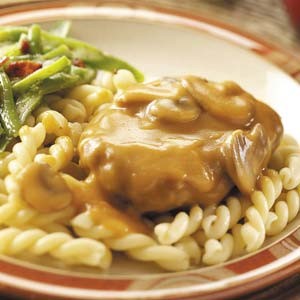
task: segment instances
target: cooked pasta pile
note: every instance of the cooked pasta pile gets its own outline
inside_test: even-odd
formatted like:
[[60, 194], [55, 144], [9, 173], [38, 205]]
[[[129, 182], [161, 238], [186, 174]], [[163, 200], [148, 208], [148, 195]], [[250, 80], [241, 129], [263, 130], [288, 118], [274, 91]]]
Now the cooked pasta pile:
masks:
[[69, 205], [56, 212], [42, 213], [30, 206], [21, 196], [18, 175], [26, 166], [32, 162], [47, 164], [56, 172], [60, 173], [70, 187], [80, 183], [77, 174], [80, 169], [77, 147], [81, 133], [93, 115], [102, 104], [111, 101], [115, 93], [128, 87], [136, 81], [134, 77], [128, 70], [119, 70], [116, 74], [106, 71], [99, 71], [95, 80], [89, 84], [79, 85], [63, 93], [44, 96], [41, 106], [27, 118], [27, 124], [22, 126], [19, 131], [20, 140], [0, 161], [0, 242], [0, 253], [11, 256], [17, 256], [26, 251], [36, 256], [51, 256], [67, 264], [84, 265], [106, 269], [110, 267], [114, 251], [123, 252], [134, 260], [154, 262], [164, 269], [172, 271], [184, 270], [197, 266], [218, 264], [240, 255], [260, 249], [267, 237], [277, 235], [297, 216], [299, 210], [300, 174], [300, 147], [291, 136], [284, 136], [279, 147], [273, 154], [269, 167], [259, 179], [255, 190], [249, 199], [242, 196], [228, 196], [219, 206], [209, 206], [204, 209], [199, 206], [193, 206], [188, 212], [182, 211], [175, 214], [166, 214], [150, 220], [153, 234], [131, 233], [118, 237], [101, 223], [95, 224], [88, 210], [77, 215], [76, 209]]

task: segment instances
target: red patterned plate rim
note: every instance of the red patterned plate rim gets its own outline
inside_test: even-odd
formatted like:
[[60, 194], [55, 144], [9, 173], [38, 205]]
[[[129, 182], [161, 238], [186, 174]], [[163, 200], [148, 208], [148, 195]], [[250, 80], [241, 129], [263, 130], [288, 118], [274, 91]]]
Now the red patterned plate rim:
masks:
[[[54, 272], [12, 259], [0, 258], [0, 286], [3, 285], [3, 290], [24, 295], [35, 295], [79, 299], [195, 299], [201, 295], [201, 299], [209, 299], [217, 297], [225, 298], [251, 291], [275, 282], [296, 272], [300, 269], [300, 263], [296, 263], [300, 257], [300, 228], [276, 243], [271, 245], [256, 253], [218, 266], [170, 274], [148, 275], [135, 277], [133, 276], [114, 276], [110, 275], [92, 276], [71, 275], [64, 272]], [[0, 24], [20, 24], [30, 22], [36, 19], [51, 20], [63, 17], [81, 18], [86, 16], [100, 17], [142, 19], [151, 22], [161, 22], [184, 26], [207, 32], [251, 50], [278, 66], [296, 79], [300, 79], [300, 62], [294, 55], [222, 23], [192, 13], [188, 11], [182, 11], [172, 8], [134, 0], [89, 0], [84, 2], [67, 0], [60, 1], [32, 1], [25, 4], [13, 5], [0, 10]], [[179, 284], [186, 283], [184, 287], [174, 287]]]

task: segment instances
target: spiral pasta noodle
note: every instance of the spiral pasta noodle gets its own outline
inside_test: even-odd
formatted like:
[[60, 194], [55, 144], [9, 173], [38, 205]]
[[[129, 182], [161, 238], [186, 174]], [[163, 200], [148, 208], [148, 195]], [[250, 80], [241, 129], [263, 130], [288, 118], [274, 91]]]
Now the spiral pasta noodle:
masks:
[[147, 261], [151, 261], [156, 263], [165, 269], [174, 271], [183, 270], [189, 267], [190, 263], [200, 261], [201, 252], [197, 243], [190, 237], [182, 239], [174, 245], [164, 245], [157, 243], [154, 239], [147, 235], [139, 233], [130, 233], [120, 238], [114, 237], [114, 234], [108, 230], [102, 225], [95, 225], [88, 211], [75, 217], [71, 222], [72, 225], [75, 231], [78, 235], [104, 241], [112, 250], [119, 251], [125, 251], [130, 256], [138, 260]]
[[137, 260], [146, 261], [151, 261], [156, 263], [166, 269], [172, 271], [176, 271], [183, 270], [187, 269], [190, 265], [190, 260], [187, 252], [183, 250], [182, 246], [177, 247], [168, 245], [160, 245], [156, 243], [154, 239], [144, 234], [132, 233], [120, 238], [105, 239], [105, 242], [111, 249], [119, 251], [124, 251], [131, 257]]
[[21, 142], [16, 144], [13, 148], [12, 151], [14, 155], [14, 159], [9, 162], [8, 166], [9, 172], [14, 174], [18, 172], [29, 163], [32, 162], [37, 151], [37, 150], [42, 144], [45, 138], [46, 132], [44, 126], [40, 123], [33, 127], [29, 127], [25, 125], [20, 129], [19, 134]]
[[273, 170], [268, 170], [268, 176], [262, 176], [259, 181], [260, 190], [254, 191], [251, 195], [251, 200], [254, 206], [250, 206], [246, 211], [246, 216], [247, 222], [242, 226], [241, 231], [242, 237], [246, 244], [246, 248], [248, 252], [256, 250], [262, 245], [265, 239], [266, 232], [265, 225], [267, 221], [270, 208], [272, 207], [275, 201], [279, 196], [282, 190], [282, 182], [278, 172]]
[[102, 70], [98, 70], [96, 77], [92, 82], [93, 85], [102, 87], [103, 88], [110, 90], [113, 93], [117, 92], [113, 82], [113, 73], [108, 71]]
[[50, 108], [59, 112], [70, 122], [77, 122], [82, 123], [87, 121], [87, 117], [88, 117], [86, 109], [84, 105], [79, 101], [75, 99], [72, 99], [59, 97], [59, 98], [49, 104]]
[[53, 110], [46, 106], [41, 106], [36, 112], [36, 118], [38, 123], [43, 125], [45, 130], [47, 134], [53, 134], [56, 136], [61, 136], [68, 135], [69, 132], [68, 121], [62, 114], [57, 111]]
[[182, 238], [190, 235], [194, 233], [199, 227], [201, 223], [203, 215], [202, 209], [198, 206], [194, 206], [190, 211], [189, 216], [185, 212], [181, 212], [176, 215], [172, 223], [161, 223], [155, 226], [154, 232], [159, 242], [162, 244], [170, 245], [178, 241]]
[[71, 224], [75, 232], [80, 236], [92, 238], [97, 240], [101, 240], [107, 238], [113, 237], [113, 233], [111, 231], [101, 224], [98, 225], [94, 224], [94, 223], [90, 215], [89, 211], [85, 211], [85, 212], [79, 214], [74, 218], [71, 220]]
[[94, 85], [102, 87], [109, 90], [114, 94], [117, 90], [121, 90], [126, 89], [130, 86], [136, 83], [136, 81], [133, 75], [130, 71], [120, 69], [122, 70], [118, 70], [116, 74], [112, 74], [111, 72], [105, 71], [102, 70], [97, 72], [97, 76], [96, 77], [92, 83]]
[[298, 144], [296, 140], [292, 137], [288, 135], [285, 135], [282, 140], [279, 146], [274, 153], [270, 162], [270, 165], [280, 171], [279, 173], [281, 177], [283, 184], [284, 188], [288, 190], [296, 188], [300, 183], [300, 149]]
[[298, 190], [291, 190], [286, 193], [281, 194], [280, 199], [276, 203], [274, 207], [274, 211], [269, 212], [269, 214], [266, 226], [266, 234], [272, 236], [280, 233], [286, 226], [290, 222], [295, 218], [299, 211], [299, 207], [300, 203], [299, 194]]
[[45, 163], [49, 165], [55, 170], [57, 171], [61, 169], [67, 165], [72, 159], [74, 154], [74, 146], [70, 137], [66, 136], [59, 136], [55, 141], [54, 145], [52, 145], [49, 149], [49, 154], [37, 154], [34, 159], [35, 162], [41, 163]]
[[204, 246], [203, 263], [209, 265], [211, 265], [221, 263], [227, 260], [231, 257], [233, 251], [234, 245], [234, 241], [233, 237], [229, 234], [225, 234], [219, 241], [216, 239], [211, 239], [207, 240]]
[[73, 88], [67, 96], [70, 99], [74, 99], [82, 103], [85, 108], [86, 112], [88, 118], [91, 117], [97, 108], [104, 103], [113, 101], [112, 100], [112, 96], [113, 98], [112, 92], [108, 89], [97, 86], [86, 84], [85, 85], [81, 85], [74, 88]]
[[47, 233], [45, 231], [38, 229], [21, 230], [17, 228], [11, 227], [0, 230], [0, 237], [1, 241], [0, 248], [0, 253], [13, 256], [16, 256], [24, 251], [27, 251], [37, 256], [48, 254], [59, 259], [67, 264], [81, 264], [89, 266], [96, 266], [105, 269], [109, 267], [111, 263], [111, 254], [108, 248], [101, 242], [85, 238], [79, 238], [75, 239], [71, 236], [63, 232]]
[[118, 70], [116, 74], [114, 75], [113, 75], [112, 79], [114, 87], [118, 90], [124, 90], [128, 88], [130, 86], [136, 83], [136, 81], [133, 75], [130, 71], [126, 70]]

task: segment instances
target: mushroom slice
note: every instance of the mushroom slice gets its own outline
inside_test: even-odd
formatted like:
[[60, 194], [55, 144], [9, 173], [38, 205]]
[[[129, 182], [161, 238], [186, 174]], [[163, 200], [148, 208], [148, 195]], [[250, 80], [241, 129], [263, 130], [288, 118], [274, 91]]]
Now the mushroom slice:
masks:
[[185, 94], [185, 90], [182, 86], [180, 81], [178, 79], [166, 77], [161, 80], [159, 80], [143, 84], [136, 84], [131, 86], [123, 92], [116, 95], [115, 100], [117, 103], [121, 105], [133, 103], [144, 103], [150, 102], [157, 99], [171, 99], [175, 100], [178, 99]]
[[24, 170], [21, 173], [18, 178], [22, 197], [30, 206], [43, 213], [47, 213], [61, 210], [71, 204], [72, 198], [72, 194], [62, 176], [57, 172], [52, 169], [49, 165], [45, 164], [41, 164], [34, 162], [26, 166]]
[[153, 118], [165, 121], [183, 123], [192, 121], [198, 118], [200, 114], [201, 110], [199, 106], [195, 102], [192, 98], [183, 97], [177, 101], [169, 99], [158, 99], [154, 101], [149, 104], [147, 109], [147, 113], [151, 119]]
[[228, 81], [221, 84], [214, 83], [195, 76], [187, 76], [182, 79], [182, 84], [199, 103], [203, 109], [207, 111], [214, 116], [236, 125], [243, 126], [250, 124], [254, 117], [255, 109], [252, 96], [244, 91], [243, 89], [233, 82]]
[[234, 131], [228, 138], [222, 148], [226, 169], [233, 181], [243, 194], [250, 194], [255, 187], [256, 181], [262, 170], [265, 167], [271, 152], [271, 148], [270, 143], [261, 124], [258, 123], [249, 133], [246, 133], [241, 130]]

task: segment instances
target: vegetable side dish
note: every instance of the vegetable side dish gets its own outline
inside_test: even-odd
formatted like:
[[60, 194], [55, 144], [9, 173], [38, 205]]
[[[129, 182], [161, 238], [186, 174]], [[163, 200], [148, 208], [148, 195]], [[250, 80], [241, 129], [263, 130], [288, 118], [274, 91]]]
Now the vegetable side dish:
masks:
[[199, 266], [217, 264], [260, 248], [268, 236], [278, 235], [299, 212], [300, 150], [298, 143], [291, 137], [284, 134], [280, 118], [274, 110], [245, 91], [234, 82], [215, 83], [196, 76], [166, 77], [145, 83], [142, 73], [121, 59], [105, 54], [87, 43], [68, 37], [70, 22], [60, 22], [47, 31], [36, 25], [28, 27], [0, 27], [1, 55], [0, 86], [1, 111], [0, 208], [0, 253], [17, 257], [22, 255], [52, 257], [66, 264], [85, 265], [106, 269], [110, 267], [114, 252], [124, 252], [133, 259], [154, 262], [165, 270], [178, 271]]

